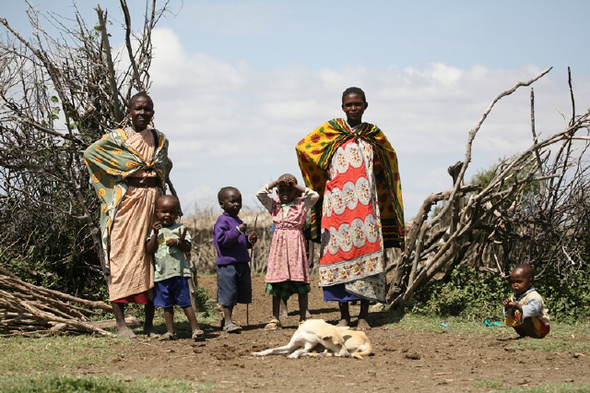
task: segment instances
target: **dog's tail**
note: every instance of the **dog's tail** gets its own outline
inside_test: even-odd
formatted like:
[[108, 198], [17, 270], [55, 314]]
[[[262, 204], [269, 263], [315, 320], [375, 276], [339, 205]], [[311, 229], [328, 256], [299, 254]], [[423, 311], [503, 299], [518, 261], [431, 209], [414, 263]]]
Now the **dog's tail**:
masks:
[[368, 339], [365, 346], [365, 349], [361, 352], [355, 352], [351, 354], [351, 358], [352, 357], [356, 359], [362, 359], [364, 355], [365, 356], [368, 356], [373, 353], [373, 347], [370, 341]]

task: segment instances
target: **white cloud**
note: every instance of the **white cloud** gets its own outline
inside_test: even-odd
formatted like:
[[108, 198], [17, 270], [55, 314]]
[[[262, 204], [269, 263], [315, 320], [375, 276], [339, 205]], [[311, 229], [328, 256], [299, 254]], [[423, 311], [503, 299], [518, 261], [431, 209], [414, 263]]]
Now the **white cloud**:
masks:
[[[342, 116], [340, 100], [343, 89], [356, 84], [364, 89], [370, 105], [363, 119], [381, 126], [394, 146], [399, 156], [407, 217], [412, 219], [427, 194], [450, 188], [450, 179], [445, 168], [464, 158], [468, 133], [476, 124], [494, 97], [520, 80], [532, 78], [542, 70], [532, 66], [516, 69], [493, 69], [480, 65], [464, 69], [437, 63], [402, 69], [393, 65], [386, 68], [372, 67], [335, 67], [316, 70], [298, 66], [261, 71], [245, 63], [229, 63], [201, 53], [186, 53], [172, 30], [158, 29], [153, 36], [156, 52], [151, 71], [156, 112], [156, 125], [169, 136], [171, 143], [170, 154], [175, 164], [173, 179], [182, 199], [188, 202], [196, 200], [199, 209], [208, 204], [219, 212], [215, 195], [220, 186], [231, 184], [242, 190], [245, 204], [253, 205], [256, 189], [285, 172], [299, 173], [294, 148], [297, 141], [327, 119]], [[530, 120], [530, 88], [525, 88], [499, 102], [482, 127], [473, 145], [473, 162], [468, 173], [468, 178], [479, 169], [491, 166], [498, 158], [511, 155], [528, 147], [531, 143]], [[569, 99], [563, 71], [555, 70], [535, 85], [537, 129], [545, 137], [564, 126], [556, 107], [560, 107], [569, 115]], [[579, 80], [578, 99], [582, 102], [590, 97], [587, 81]]]

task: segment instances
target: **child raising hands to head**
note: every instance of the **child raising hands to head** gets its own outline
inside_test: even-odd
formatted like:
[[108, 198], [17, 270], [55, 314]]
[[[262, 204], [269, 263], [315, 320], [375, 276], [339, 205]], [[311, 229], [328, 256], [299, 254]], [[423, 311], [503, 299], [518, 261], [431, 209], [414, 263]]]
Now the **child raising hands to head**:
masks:
[[164, 312], [167, 332], [159, 338], [166, 341], [176, 339], [174, 328], [174, 304], [182, 307], [192, 329], [192, 338], [196, 340], [204, 335], [197, 322], [194, 310], [191, 305], [188, 277], [192, 276], [184, 252], [191, 252], [191, 238], [182, 224], [176, 222], [181, 208], [178, 199], [171, 195], [163, 195], [156, 200], [156, 214], [157, 220], [153, 225], [147, 241], [146, 248], [149, 253], [155, 254], [154, 261], [155, 268], [154, 283], [154, 305], [164, 308]]
[[513, 270], [510, 275], [511, 284], [514, 294], [503, 301], [505, 317], [505, 324], [514, 328], [520, 337], [524, 337], [543, 338], [550, 332], [550, 321], [547, 308], [542, 298], [533, 286], [534, 280], [534, 271], [532, 265], [528, 264], [519, 264]]
[[[280, 316], [280, 307], [281, 299], [287, 300], [292, 294], [298, 294], [300, 311], [300, 322], [305, 320], [308, 307], [308, 294], [311, 290], [308, 265], [305, 244], [302, 230], [308, 210], [319, 200], [319, 194], [311, 189], [298, 185], [295, 177], [290, 174], [284, 174], [274, 181], [261, 188], [257, 193], [257, 197], [263, 205], [271, 214], [275, 228], [272, 240], [265, 281], [267, 293], [272, 295], [273, 317], [264, 329], [273, 330], [281, 327]], [[278, 197], [272, 197], [273, 188], [277, 188]]]

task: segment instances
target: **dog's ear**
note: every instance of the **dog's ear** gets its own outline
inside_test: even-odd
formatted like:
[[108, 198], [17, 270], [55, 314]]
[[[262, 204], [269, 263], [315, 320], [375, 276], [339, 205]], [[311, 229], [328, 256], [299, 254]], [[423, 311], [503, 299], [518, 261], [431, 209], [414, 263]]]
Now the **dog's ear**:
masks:
[[343, 339], [341, 335], [337, 334], [333, 335], [328, 333], [326, 333], [321, 336], [322, 340], [330, 341], [335, 345], [342, 345], [343, 343]]

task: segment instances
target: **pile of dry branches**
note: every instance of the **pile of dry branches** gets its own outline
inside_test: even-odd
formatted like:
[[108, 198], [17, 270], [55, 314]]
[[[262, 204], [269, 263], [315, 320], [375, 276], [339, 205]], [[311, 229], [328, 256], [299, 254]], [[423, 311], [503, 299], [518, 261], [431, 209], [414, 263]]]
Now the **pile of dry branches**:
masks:
[[95, 326], [89, 321], [89, 316], [101, 314], [96, 309], [107, 311], [112, 311], [111, 306], [101, 302], [91, 301], [79, 298], [45, 288], [26, 283], [4, 269], [0, 268], [0, 337], [19, 335], [45, 335], [61, 333], [94, 333], [105, 336], [113, 336], [108, 332]]
[[[130, 13], [126, 0], [120, 0], [119, 10], [125, 21], [119, 24], [108, 18], [107, 10], [96, 7], [97, 21], [87, 24], [75, 6], [73, 16], [41, 15], [29, 2], [28, 15], [32, 33], [19, 32], [4, 18], [0, 17], [0, 220], [0, 236], [3, 240], [0, 253], [4, 260], [18, 260], [41, 264], [55, 277], [60, 277], [63, 288], [73, 292], [81, 292], [90, 280], [100, 274], [98, 256], [102, 255], [97, 216], [99, 211], [96, 197], [91, 190], [82, 155], [87, 146], [108, 131], [125, 123], [126, 103], [134, 92], [147, 90], [150, 85], [149, 69], [152, 57], [151, 33], [161, 16], [167, 12], [167, 2], [160, 8], [151, 0], [145, 2], [145, 15], [136, 34], [132, 29]], [[118, 52], [111, 49], [110, 34], [106, 27], [125, 31], [125, 49]], [[49, 22], [56, 33], [50, 34], [41, 21]]]
[[[518, 82], [513, 88], [498, 95], [492, 102], [474, 129], [469, 132], [464, 161], [448, 168], [453, 180], [453, 189], [429, 196], [423, 203], [417, 217], [408, 230], [405, 250], [390, 268], [393, 275], [387, 301], [394, 306], [402, 306], [410, 300], [414, 292], [436, 277], [445, 277], [459, 264], [468, 264], [488, 273], [506, 277], [515, 261], [522, 263], [532, 263], [541, 277], [547, 270], [566, 280], [569, 273], [588, 268], [587, 256], [590, 239], [587, 229], [590, 224], [590, 158], [587, 153], [590, 146], [590, 112], [577, 116], [575, 112], [575, 102], [570, 75], [569, 84], [572, 106], [572, 116], [564, 129], [539, 142], [535, 129], [534, 93], [531, 89], [532, 145], [523, 152], [503, 161], [495, 170], [487, 184], [465, 185], [464, 174], [471, 160], [471, 146], [481, 126], [496, 103], [521, 87], [528, 86], [552, 70], [548, 69], [527, 82]], [[443, 202], [444, 206], [437, 214], [434, 208], [438, 202]]]

